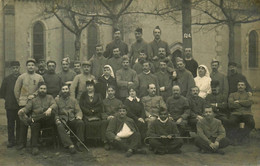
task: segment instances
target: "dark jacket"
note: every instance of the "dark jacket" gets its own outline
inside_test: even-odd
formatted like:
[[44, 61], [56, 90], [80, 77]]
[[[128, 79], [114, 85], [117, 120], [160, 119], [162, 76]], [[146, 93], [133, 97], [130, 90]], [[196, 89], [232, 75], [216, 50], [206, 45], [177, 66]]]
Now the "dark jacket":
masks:
[[163, 135], [165, 136], [170, 135], [174, 135], [178, 136], [179, 134], [179, 132], [176, 125], [174, 121], [170, 120], [169, 120], [165, 123], [160, 122], [157, 118], [156, 120], [152, 122], [149, 128], [147, 133], [149, 137], [158, 137]]
[[19, 109], [19, 106], [15, 97], [14, 92], [14, 87], [17, 79], [20, 74], [18, 76], [14, 76], [13, 73], [5, 78], [4, 79], [1, 86], [0, 93], [0, 98], [3, 98], [5, 101], [5, 109], [8, 110], [14, 110]]
[[106, 137], [107, 137], [109, 141], [113, 141], [118, 132], [120, 132], [123, 127], [124, 123], [128, 124], [127, 125], [131, 130], [131, 131], [135, 132], [139, 132], [139, 131], [133, 119], [126, 117], [123, 119], [122, 119], [118, 117], [111, 119], [109, 122], [106, 132]]
[[116, 93], [117, 91], [117, 86], [116, 79], [110, 76], [108, 80], [103, 77], [105, 76], [102, 76], [98, 78], [98, 82], [95, 86], [96, 92], [100, 94], [101, 94], [102, 98], [105, 99], [106, 97], [106, 90], [108, 86], [108, 85], [112, 85], [116, 87]]
[[124, 102], [124, 105], [128, 107], [127, 112], [127, 116], [131, 118], [135, 121], [138, 121], [139, 118], [141, 118], [145, 119], [145, 115], [144, 106], [142, 102], [141, 101], [140, 99], [139, 101], [139, 103], [136, 99], [131, 101], [128, 99], [127, 98]]
[[83, 92], [80, 98], [79, 103], [81, 109], [83, 114], [83, 119], [89, 121], [91, 121], [92, 118], [99, 119], [101, 119], [101, 115], [103, 111], [103, 109], [102, 98], [100, 94], [94, 92], [93, 101], [91, 102], [88, 94], [86, 90], [85, 92]]
[[47, 89], [47, 94], [49, 94], [53, 96], [55, 98], [59, 93], [61, 89], [62, 83], [62, 81], [58, 74], [54, 73], [53, 74], [49, 73], [45, 73], [43, 76], [44, 82], [46, 83]]
[[190, 107], [191, 112], [190, 114], [191, 118], [196, 118], [198, 115], [201, 116], [203, 115], [203, 113], [206, 102], [204, 99], [198, 96], [194, 97], [196, 96], [190, 96], [188, 99]]

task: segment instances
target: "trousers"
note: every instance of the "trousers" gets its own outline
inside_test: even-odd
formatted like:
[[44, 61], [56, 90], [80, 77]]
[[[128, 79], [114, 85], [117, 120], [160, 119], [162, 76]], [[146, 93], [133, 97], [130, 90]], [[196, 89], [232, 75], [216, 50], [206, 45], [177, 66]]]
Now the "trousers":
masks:
[[[73, 121], [69, 121], [66, 123], [77, 136], [82, 142], [84, 141], [84, 137], [85, 125], [83, 121], [78, 119], [74, 119]], [[72, 142], [69, 134], [67, 134], [66, 130], [66, 126], [62, 123], [58, 123], [60, 124], [55, 124], [57, 125], [57, 129], [62, 143], [64, 147], [68, 147], [73, 144]]]
[[[200, 137], [196, 137], [194, 142], [197, 147], [207, 152], [214, 152], [217, 151], [213, 149], [209, 146], [208, 142], [204, 140]], [[219, 149], [227, 147], [230, 143], [228, 139], [226, 138], [224, 138], [220, 140], [219, 145]], [[217, 138], [211, 137], [208, 139], [211, 140], [212, 143], [214, 143], [216, 139]]]
[[6, 109], [7, 122], [8, 138], [8, 142], [11, 143], [16, 143], [16, 142], [18, 143], [20, 132], [20, 120], [17, 113], [18, 113], [18, 109], [16, 110], [12, 110], [8, 109], [7, 111]]

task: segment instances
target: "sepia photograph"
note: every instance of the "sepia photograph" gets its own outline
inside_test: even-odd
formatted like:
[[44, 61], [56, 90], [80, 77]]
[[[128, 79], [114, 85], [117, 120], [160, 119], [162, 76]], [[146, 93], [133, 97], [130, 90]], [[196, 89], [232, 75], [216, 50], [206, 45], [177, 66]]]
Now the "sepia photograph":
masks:
[[173, 166], [260, 166], [260, 0], [0, 0], [0, 166], [7, 166]]

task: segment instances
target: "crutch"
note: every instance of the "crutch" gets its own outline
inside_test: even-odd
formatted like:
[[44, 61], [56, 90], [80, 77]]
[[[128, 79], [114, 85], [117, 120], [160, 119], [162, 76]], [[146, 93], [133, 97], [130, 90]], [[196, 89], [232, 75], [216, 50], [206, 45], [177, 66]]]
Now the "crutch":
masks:
[[68, 125], [67, 125], [65, 120], [63, 119], [61, 119], [62, 124], [66, 125], [65, 126], [73, 135], [80, 143], [81, 144], [82, 144], [84, 148], [88, 151], [90, 151], [87, 147], [77, 136]]

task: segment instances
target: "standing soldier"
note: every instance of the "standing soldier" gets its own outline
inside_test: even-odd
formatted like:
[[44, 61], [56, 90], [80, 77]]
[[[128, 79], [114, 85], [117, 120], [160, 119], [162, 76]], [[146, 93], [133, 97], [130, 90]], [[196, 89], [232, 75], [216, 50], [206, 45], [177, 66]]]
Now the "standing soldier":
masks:
[[154, 59], [158, 58], [158, 52], [159, 48], [165, 48], [166, 53], [166, 57], [170, 55], [171, 54], [170, 51], [169, 46], [167, 42], [161, 40], [161, 30], [159, 26], [156, 26], [154, 30], [153, 31], [154, 39], [153, 41], [149, 43], [148, 53], [149, 57], [149, 59]]
[[140, 27], [136, 28], [135, 33], [136, 42], [131, 45], [131, 47], [129, 55], [131, 59], [130, 60], [130, 61], [132, 67], [136, 62], [139, 57], [139, 56], [142, 50], [147, 56], [148, 52], [148, 45], [146, 41], [144, 41], [143, 37], [142, 39], [143, 32], [142, 28], [138, 28]]
[[[28, 100], [30, 100], [34, 98], [34, 94], [38, 89], [38, 83], [44, 81], [42, 76], [36, 73], [35, 72], [35, 67], [36, 61], [33, 59], [28, 59], [26, 62], [27, 72], [19, 76], [15, 84], [14, 90], [14, 94], [17, 101], [20, 107], [21, 108], [25, 106], [27, 104]], [[17, 148], [18, 150], [23, 149], [26, 145], [27, 137], [27, 133], [28, 125], [27, 125], [21, 121], [20, 126], [20, 133], [18, 143], [19, 144]]]
[[[14, 93], [14, 89], [15, 83], [17, 79], [20, 74], [19, 72], [20, 68], [20, 63], [17, 61], [12, 61], [10, 64], [12, 72], [12, 74], [11, 74], [5, 78], [4, 79], [1, 86], [0, 93], [0, 98], [3, 98], [5, 101], [5, 106], [7, 118], [8, 139], [8, 142], [7, 147], [10, 148], [16, 145], [16, 141], [18, 141], [19, 131], [20, 122], [17, 114], [19, 109], [19, 106], [15, 97]], [[15, 133], [14, 129], [16, 124], [16, 140], [14, 132]]]
[[61, 60], [62, 67], [62, 71], [59, 73], [58, 73], [61, 79], [63, 84], [71, 84], [73, 80], [76, 75], [76, 73], [70, 69], [70, 60], [67, 56], [67, 58], [63, 58], [62, 62]]
[[104, 53], [104, 56], [109, 59], [113, 57], [113, 49], [115, 48], [119, 48], [121, 54], [119, 55], [122, 56], [128, 54], [128, 46], [125, 42], [121, 40], [121, 33], [119, 29], [115, 28], [114, 31], [114, 40], [108, 44], [107, 43], [106, 50]]

